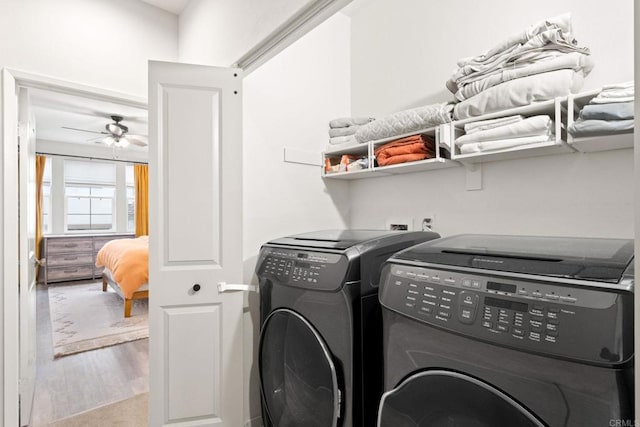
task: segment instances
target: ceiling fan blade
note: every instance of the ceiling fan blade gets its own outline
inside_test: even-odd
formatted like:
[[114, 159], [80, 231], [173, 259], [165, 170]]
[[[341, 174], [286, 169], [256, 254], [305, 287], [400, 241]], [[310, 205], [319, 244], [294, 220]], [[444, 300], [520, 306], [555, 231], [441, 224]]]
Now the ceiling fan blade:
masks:
[[103, 134], [108, 134], [107, 132], [101, 131], [95, 131], [83, 129], [76, 128], [63, 126], [61, 127], [64, 129], [79, 131], [90, 133]]
[[138, 135], [133, 135], [127, 134], [123, 137], [125, 138], [132, 144], [137, 146], [144, 147], [148, 146], [148, 140], [146, 136]]

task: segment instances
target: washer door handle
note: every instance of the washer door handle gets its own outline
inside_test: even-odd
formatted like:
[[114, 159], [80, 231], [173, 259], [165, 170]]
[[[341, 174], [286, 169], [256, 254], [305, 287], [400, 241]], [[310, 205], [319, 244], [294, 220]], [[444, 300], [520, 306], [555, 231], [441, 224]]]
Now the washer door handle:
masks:
[[245, 284], [229, 284], [225, 282], [218, 282], [218, 290], [220, 293], [234, 291], [257, 292], [258, 290], [257, 286], [253, 285]]

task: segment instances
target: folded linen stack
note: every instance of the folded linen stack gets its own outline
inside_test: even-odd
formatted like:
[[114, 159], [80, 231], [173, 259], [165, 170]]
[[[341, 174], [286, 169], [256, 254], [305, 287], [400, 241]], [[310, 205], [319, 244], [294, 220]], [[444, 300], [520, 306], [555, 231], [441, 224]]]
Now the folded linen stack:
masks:
[[373, 118], [365, 117], [346, 117], [342, 118], [338, 118], [330, 121], [329, 140], [330, 147], [335, 148], [336, 145], [340, 145], [357, 144], [358, 142], [355, 137], [356, 131], [362, 126], [374, 120]]
[[357, 140], [362, 143], [416, 132], [450, 122], [452, 118], [453, 105], [449, 103], [439, 103], [397, 112], [362, 126], [358, 129], [355, 135]]
[[385, 166], [402, 163], [416, 161], [435, 157], [435, 145], [433, 139], [424, 135], [415, 135], [396, 140], [383, 145], [379, 147], [374, 151], [375, 157], [379, 166]]
[[571, 32], [571, 14], [565, 14], [539, 22], [523, 32], [511, 36], [480, 56], [459, 60], [451, 78], [445, 84], [460, 102], [454, 108], [454, 118], [458, 120], [499, 111], [578, 92], [582, 87], [584, 79], [589, 73], [594, 65], [588, 48], [579, 47]]
[[604, 86], [600, 93], [587, 104], [583, 108], [579, 115], [578, 119], [569, 126], [568, 131], [575, 137], [599, 136], [620, 133], [625, 133], [632, 132], [634, 128], [634, 81], [624, 83]]
[[492, 151], [548, 141], [553, 139], [553, 122], [549, 116], [543, 115], [525, 117], [518, 115], [469, 123], [464, 126], [465, 134], [454, 141], [461, 154], [465, 154]]

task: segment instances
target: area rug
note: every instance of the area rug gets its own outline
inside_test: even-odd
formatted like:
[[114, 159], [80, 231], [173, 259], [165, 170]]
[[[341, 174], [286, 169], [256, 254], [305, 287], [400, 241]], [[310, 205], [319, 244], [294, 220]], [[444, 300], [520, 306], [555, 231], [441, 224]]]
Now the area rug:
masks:
[[148, 393], [142, 393], [131, 398], [107, 405], [48, 424], [51, 427], [72, 427], [105, 426], [140, 427], [148, 425]]
[[109, 346], [139, 339], [148, 338], [148, 299], [134, 300], [130, 319], [124, 317], [124, 300], [109, 288], [108, 292], [102, 292], [102, 282], [66, 285], [51, 285], [48, 290], [53, 343], [54, 358]]

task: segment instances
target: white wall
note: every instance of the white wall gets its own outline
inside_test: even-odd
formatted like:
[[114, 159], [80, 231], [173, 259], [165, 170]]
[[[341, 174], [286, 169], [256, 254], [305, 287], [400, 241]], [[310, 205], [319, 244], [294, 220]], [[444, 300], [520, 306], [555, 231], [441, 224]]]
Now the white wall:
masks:
[[223, 66], [230, 66], [270, 33], [282, 24], [305, 4], [307, 0], [273, 0], [256, 2], [251, 0], [191, 0], [179, 17], [179, 53], [181, 62]]
[[[586, 81], [585, 89], [596, 88], [603, 84], [633, 79], [633, 0], [613, 0], [605, 6], [594, 0], [547, 0], [524, 2], [454, 0], [441, 8], [420, 0], [404, 0], [401, 5], [391, 0], [370, 0], [354, 5], [352, 12], [352, 114], [357, 115], [382, 115], [412, 107], [452, 99], [444, 86], [458, 58], [480, 54], [505, 37], [547, 17], [569, 11], [573, 14], [574, 33], [580, 45], [591, 47], [596, 66]], [[465, 191], [465, 168], [460, 168], [354, 181], [351, 186], [351, 209], [350, 226], [355, 227], [383, 227], [390, 217], [414, 219], [429, 214], [435, 214], [435, 229], [444, 235], [468, 232], [481, 233], [633, 237], [633, 158], [631, 149], [591, 154], [576, 154], [483, 164], [483, 190]]]
[[178, 20], [175, 15], [141, 2], [128, 0], [5, 0], [0, 2], [0, 41], [0, 67], [9, 67], [147, 98], [147, 63], [148, 59], [163, 60], [176, 60], [178, 56]]
[[[336, 15], [328, 20], [247, 76], [244, 81], [244, 120], [243, 175], [244, 278], [247, 283], [252, 280], [258, 252], [261, 245], [271, 239], [291, 234], [330, 228], [345, 228], [348, 215], [348, 189], [344, 182], [323, 182], [320, 178], [320, 167], [283, 162], [283, 151], [285, 147], [316, 153], [318, 161], [328, 138], [328, 122], [333, 118], [350, 115], [350, 76], [349, 19], [342, 15]], [[245, 354], [249, 381], [245, 385], [249, 399], [247, 418], [259, 416], [260, 408], [256, 366], [250, 364], [255, 358], [259, 316], [258, 296], [253, 295], [248, 302], [249, 307], [245, 317]]]

